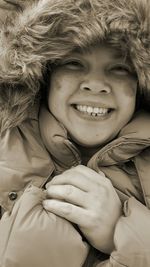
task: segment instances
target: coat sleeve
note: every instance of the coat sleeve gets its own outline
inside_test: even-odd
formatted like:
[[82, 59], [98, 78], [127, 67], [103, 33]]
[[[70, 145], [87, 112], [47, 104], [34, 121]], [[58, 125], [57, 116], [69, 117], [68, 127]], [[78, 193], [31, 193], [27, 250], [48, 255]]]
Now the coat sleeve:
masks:
[[149, 267], [150, 265], [150, 212], [148, 208], [147, 208], [133, 197], [132, 196], [129, 200], [124, 203], [124, 215], [119, 220], [116, 226], [114, 237], [115, 249], [110, 256], [110, 258], [106, 261], [98, 263], [93, 267]]
[[89, 249], [87, 243], [83, 242], [81, 235], [76, 230], [71, 223], [45, 210], [42, 205], [42, 202], [45, 197], [45, 191], [34, 186], [29, 186], [15, 204], [11, 212], [5, 212], [0, 222], [0, 267], [34, 267], [32, 266], [41, 267], [81, 267], [86, 259]]

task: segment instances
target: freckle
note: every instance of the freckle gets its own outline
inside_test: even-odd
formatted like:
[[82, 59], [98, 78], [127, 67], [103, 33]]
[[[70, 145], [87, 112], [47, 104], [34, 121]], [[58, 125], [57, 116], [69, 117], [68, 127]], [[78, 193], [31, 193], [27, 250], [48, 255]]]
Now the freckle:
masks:
[[60, 90], [61, 88], [61, 82], [60, 81], [56, 79], [55, 82], [55, 86], [56, 90]]
[[[127, 88], [124, 93], [125, 93], [125, 96], [127, 96], [127, 97], [131, 97], [135, 95], [135, 92], [136, 92], [136, 86], [134, 85], [133, 86], [129, 85], [129, 87], [127, 86]], [[129, 89], [130, 88], [130, 89]]]

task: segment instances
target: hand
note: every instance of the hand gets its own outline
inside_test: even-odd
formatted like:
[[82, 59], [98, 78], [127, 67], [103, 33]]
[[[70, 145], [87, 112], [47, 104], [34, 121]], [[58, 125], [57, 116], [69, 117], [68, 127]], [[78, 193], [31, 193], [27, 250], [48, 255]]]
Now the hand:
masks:
[[52, 181], [47, 184], [47, 194], [50, 199], [45, 200], [43, 203], [45, 209], [54, 213], [72, 222], [77, 224], [91, 245], [100, 250], [106, 253], [110, 253], [114, 248], [113, 237], [115, 225], [122, 213], [122, 209], [120, 200], [109, 179], [105, 177], [103, 173], [98, 173], [92, 170], [87, 167], [81, 165], [66, 171], [62, 174], [54, 177]]

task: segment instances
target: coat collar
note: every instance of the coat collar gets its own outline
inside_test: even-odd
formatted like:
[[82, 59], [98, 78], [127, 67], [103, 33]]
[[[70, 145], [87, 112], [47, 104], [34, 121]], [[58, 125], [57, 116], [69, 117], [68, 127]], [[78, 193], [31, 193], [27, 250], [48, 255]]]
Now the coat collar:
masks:
[[108, 166], [127, 161], [132, 158], [138, 155], [141, 151], [150, 146], [150, 114], [144, 111], [141, 111], [136, 113], [134, 117], [120, 132], [117, 138], [112, 141], [109, 143], [95, 154], [91, 159], [89, 163], [89, 165], [94, 165], [91, 163], [95, 163], [99, 165], [100, 166]]
[[[141, 112], [136, 113], [134, 117], [120, 132], [117, 138], [112, 141], [105, 146], [96, 153], [90, 160], [88, 164], [91, 168], [96, 169], [97, 166], [108, 166], [116, 164], [118, 162], [125, 162], [139, 154], [143, 150], [149, 146], [150, 146], [150, 118], [149, 114], [144, 111], [139, 111]], [[81, 163], [81, 158], [80, 153], [76, 146], [69, 140], [67, 132], [63, 125], [58, 122], [52, 115], [49, 111], [42, 107], [40, 111], [40, 128], [42, 137], [46, 147], [52, 156], [61, 167], [61, 170], [67, 169], [73, 166], [75, 166]]]
[[42, 107], [39, 114], [39, 123], [42, 139], [47, 149], [51, 155], [55, 162], [57, 171], [60, 172], [70, 168], [70, 167], [75, 166], [79, 164], [81, 164], [81, 159], [79, 150], [76, 147], [69, 138], [66, 130], [63, 125], [58, 122], [46, 108]]

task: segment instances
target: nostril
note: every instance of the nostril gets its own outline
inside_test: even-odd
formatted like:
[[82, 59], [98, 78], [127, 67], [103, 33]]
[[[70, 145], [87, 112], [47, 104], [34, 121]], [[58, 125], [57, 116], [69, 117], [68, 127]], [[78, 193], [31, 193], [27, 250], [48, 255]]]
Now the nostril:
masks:
[[90, 91], [92, 90], [88, 87], [83, 87], [83, 90]]
[[107, 94], [108, 92], [108, 90], [103, 89], [99, 91], [102, 93], [103, 93]]
[[84, 91], [88, 91], [89, 93], [89, 91], [95, 93], [107, 94], [111, 92], [111, 89], [109, 85], [98, 81], [87, 81], [80, 84], [80, 89]]

